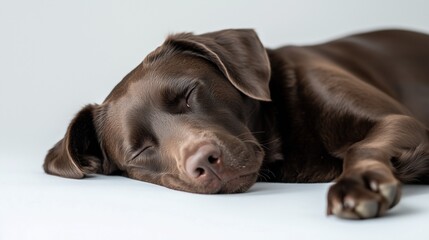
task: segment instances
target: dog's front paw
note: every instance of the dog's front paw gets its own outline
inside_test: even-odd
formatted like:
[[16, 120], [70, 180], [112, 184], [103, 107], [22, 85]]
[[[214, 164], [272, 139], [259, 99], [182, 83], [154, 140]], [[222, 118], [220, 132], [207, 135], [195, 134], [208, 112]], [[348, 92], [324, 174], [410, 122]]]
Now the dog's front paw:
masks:
[[386, 213], [386, 211], [396, 205], [399, 201], [401, 193], [401, 184], [392, 176], [386, 177], [376, 172], [367, 172], [358, 177], [343, 177], [329, 189], [328, 196], [328, 215], [335, 215], [342, 218], [353, 219], [364, 219], [377, 217]]

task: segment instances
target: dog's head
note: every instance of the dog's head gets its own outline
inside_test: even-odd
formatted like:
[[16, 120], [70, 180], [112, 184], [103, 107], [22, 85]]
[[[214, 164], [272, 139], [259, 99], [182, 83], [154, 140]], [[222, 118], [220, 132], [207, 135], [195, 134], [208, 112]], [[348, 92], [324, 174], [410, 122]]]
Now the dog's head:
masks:
[[251, 128], [259, 108], [259, 101], [270, 101], [269, 89], [270, 65], [266, 51], [253, 30], [225, 30], [201, 35], [185, 34], [172, 35], [119, 83], [101, 105], [88, 105], [79, 112], [68, 127], [65, 137], [50, 150], [45, 160], [44, 168], [47, 173], [73, 178], [82, 178], [87, 174], [96, 173], [109, 174], [118, 171], [132, 178], [165, 186], [170, 188], [197, 193], [238, 192], [246, 191], [256, 180], [264, 155], [262, 148], [253, 134]]

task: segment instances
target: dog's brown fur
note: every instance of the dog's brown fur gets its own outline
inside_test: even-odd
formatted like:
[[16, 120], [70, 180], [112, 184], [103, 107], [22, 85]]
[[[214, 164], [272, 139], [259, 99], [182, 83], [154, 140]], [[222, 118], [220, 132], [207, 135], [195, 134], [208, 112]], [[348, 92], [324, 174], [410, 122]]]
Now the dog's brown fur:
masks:
[[81, 178], [90, 173], [118, 174], [184, 191], [203, 193], [229, 193], [246, 191], [256, 180], [274, 182], [325, 182], [337, 180], [328, 192], [328, 213], [347, 218], [369, 218], [379, 216], [398, 203], [400, 196], [400, 183], [429, 183], [429, 36], [421, 33], [397, 30], [380, 31], [355, 35], [319, 45], [301, 47], [289, 46], [277, 49], [265, 49], [253, 30], [226, 30], [201, 35], [185, 34], [172, 35], [119, 83], [101, 105], [88, 105], [73, 119], [64, 138], [50, 150], [45, 160], [44, 168], [47, 173], [72, 178]]

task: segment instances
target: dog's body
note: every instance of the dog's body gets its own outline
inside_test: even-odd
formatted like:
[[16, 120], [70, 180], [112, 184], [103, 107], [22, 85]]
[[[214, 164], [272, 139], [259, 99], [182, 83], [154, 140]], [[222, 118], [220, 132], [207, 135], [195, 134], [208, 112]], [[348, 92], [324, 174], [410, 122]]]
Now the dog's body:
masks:
[[[271, 168], [278, 181], [305, 182], [329, 181], [339, 176], [342, 171], [344, 155], [349, 146], [365, 138], [370, 130], [384, 117], [394, 114], [413, 116], [429, 128], [429, 37], [423, 34], [401, 31], [381, 31], [352, 36], [324, 44], [307, 47], [286, 47], [274, 50], [268, 50], [272, 67], [271, 89], [283, 89], [283, 91], [271, 91], [271, 96], [278, 112], [276, 119], [281, 132], [284, 158], [284, 166]], [[429, 175], [425, 175], [426, 181], [429, 179]], [[401, 177], [403, 181], [409, 182]]]
[[256, 180], [284, 182], [324, 182], [337, 180], [328, 193], [328, 213], [347, 218], [368, 218], [378, 216], [397, 203], [400, 197], [400, 183], [429, 183], [429, 35], [398, 30], [382, 31], [356, 35], [320, 45], [304, 47], [286, 47], [273, 50], [264, 48], [252, 30], [226, 30], [201, 35], [181, 34], [170, 36], [163, 45], [146, 57], [144, 61], [117, 85], [102, 105], [89, 105], [79, 112], [70, 125], [65, 137], [47, 155], [44, 166], [46, 173], [81, 179], [85, 174], [96, 173], [110, 174], [120, 173], [129, 177], [185, 191], [202, 193], [245, 192]]

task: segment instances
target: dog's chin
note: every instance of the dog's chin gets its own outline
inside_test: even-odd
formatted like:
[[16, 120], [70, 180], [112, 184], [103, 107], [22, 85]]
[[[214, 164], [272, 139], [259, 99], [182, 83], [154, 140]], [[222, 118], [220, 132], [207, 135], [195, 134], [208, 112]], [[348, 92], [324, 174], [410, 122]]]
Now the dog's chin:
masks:
[[241, 193], [245, 192], [251, 188], [255, 183], [257, 181], [258, 173], [251, 173], [249, 174], [245, 174], [227, 181], [226, 182], [216, 181], [206, 185], [194, 188], [187, 192], [191, 192], [201, 194], [226, 194]]
[[164, 175], [163, 181], [152, 181], [152, 183], [166, 187], [175, 190], [192, 193], [201, 194], [224, 194], [241, 193], [245, 192], [254, 185], [258, 178], [258, 171], [251, 173], [247, 173], [239, 175], [228, 180], [213, 179], [213, 180], [204, 184], [197, 184], [193, 182], [184, 181], [177, 177], [177, 175]]

